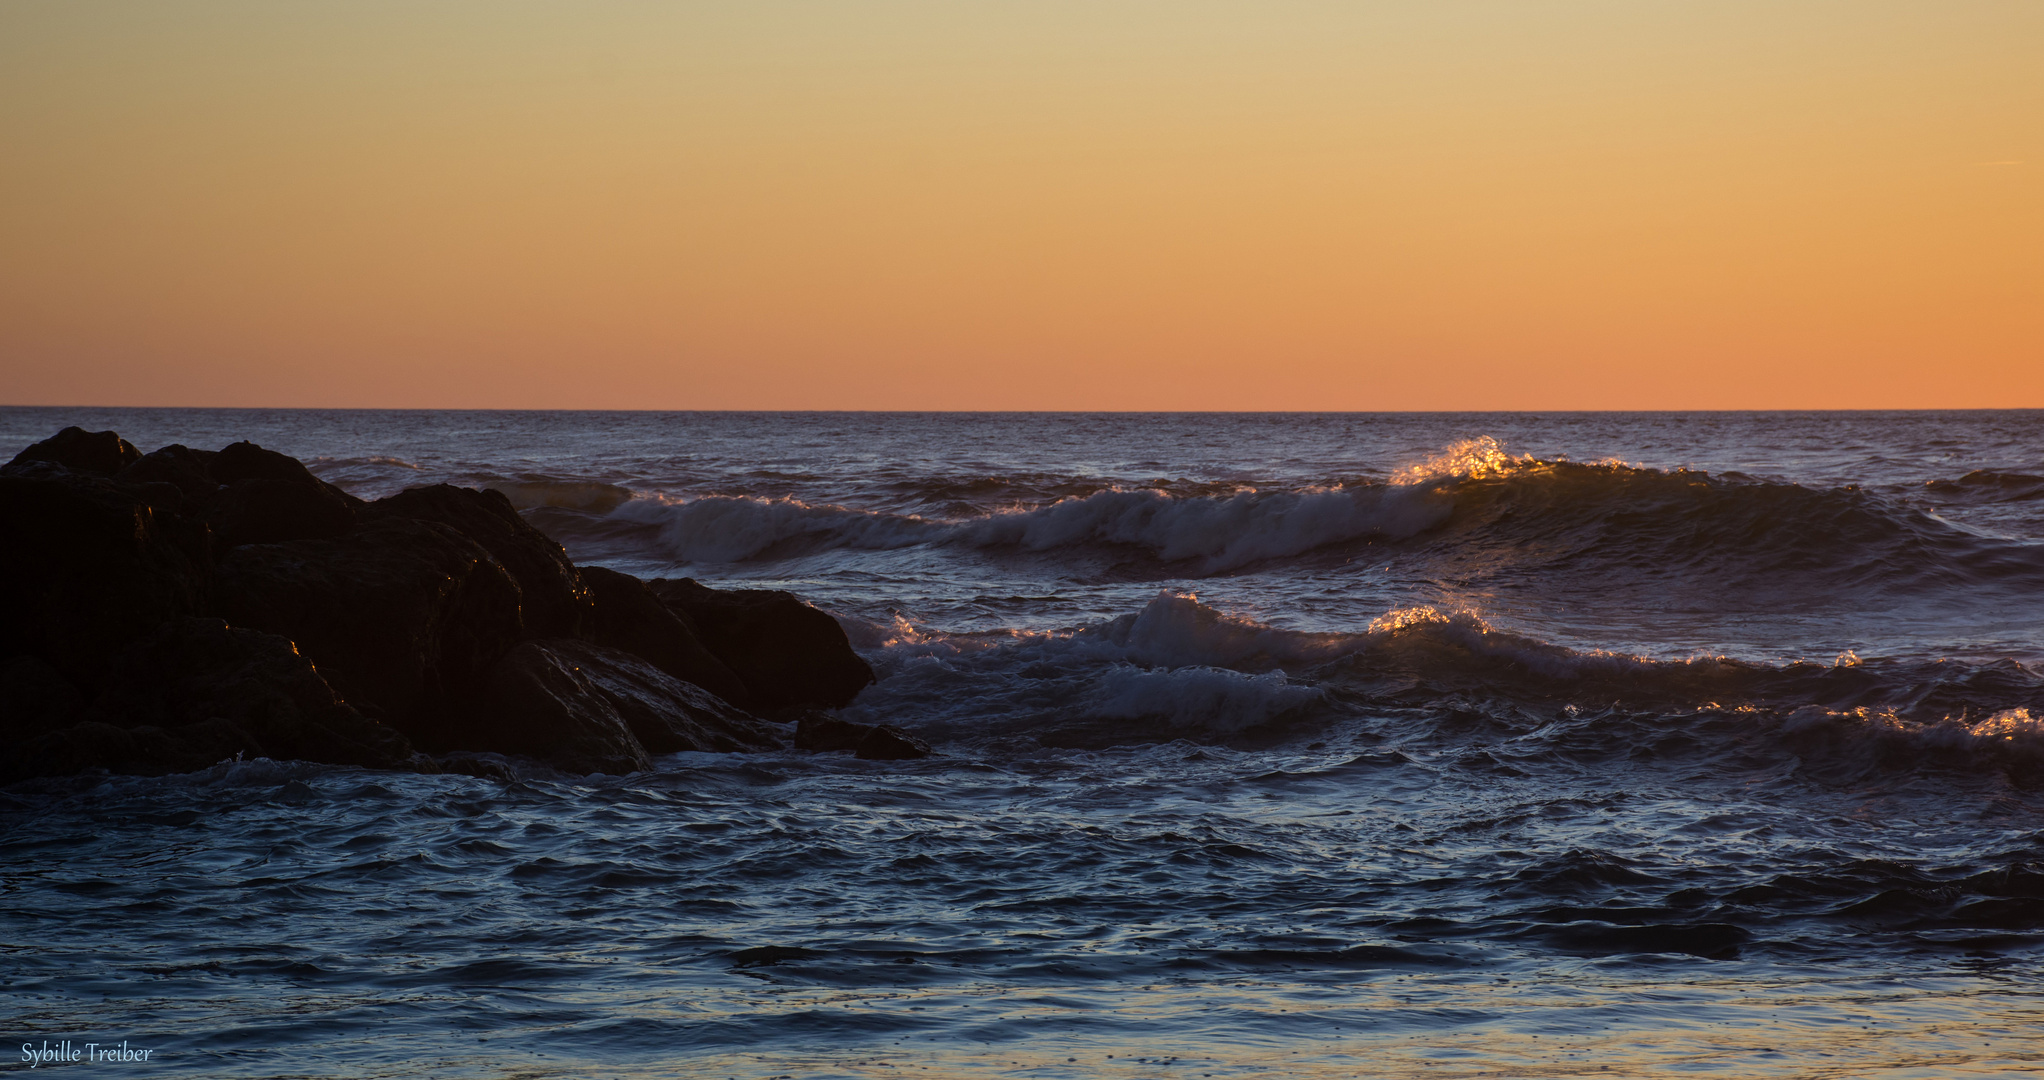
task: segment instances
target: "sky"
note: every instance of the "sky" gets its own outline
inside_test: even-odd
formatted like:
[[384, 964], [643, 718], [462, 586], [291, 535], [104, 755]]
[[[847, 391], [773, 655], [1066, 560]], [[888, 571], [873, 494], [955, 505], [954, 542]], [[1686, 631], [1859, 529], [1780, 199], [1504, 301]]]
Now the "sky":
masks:
[[138, 2], [10, 0], [0, 6], [0, 402], [19, 404], [496, 408], [1314, 410], [2044, 407], [2044, 4], [2033, 0], [1343, 0], [861, 0]]

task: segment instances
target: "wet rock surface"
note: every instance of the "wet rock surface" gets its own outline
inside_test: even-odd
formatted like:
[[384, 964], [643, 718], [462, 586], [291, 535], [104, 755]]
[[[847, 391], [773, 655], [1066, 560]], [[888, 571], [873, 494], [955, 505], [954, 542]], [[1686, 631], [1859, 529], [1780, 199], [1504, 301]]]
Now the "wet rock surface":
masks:
[[366, 505], [362, 513], [366, 519], [434, 522], [449, 527], [482, 548], [508, 574], [518, 589], [522, 633], [531, 636], [570, 636], [581, 632], [593, 606], [588, 588], [562, 546], [526, 522], [501, 493], [442, 484], [413, 488]]
[[1, 669], [0, 686], [10, 703], [5, 746], [0, 751], [0, 779], [93, 769], [146, 774], [188, 771], [232, 757], [312, 760], [377, 768], [431, 769], [399, 733], [368, 718], [341, 699], [316, 668], [284, 638], [206, 618], [190, 617], [165, 622], [110, 663], [96, 695], [88, 701], [32, 657], [13, 658]]
[[336, 538], [239, 547], [222, 555], [217, 574], [217, 611], [232, 623], [284, 636], [322, 666], [347, 697], [373, 702], [393, 724], [426, 750], [458, 749], [448, 719], [462, 714], [490, 667], [520, 640], [519, 593], [508, 573], [481, 547], [456, 530], [433, 522], [383, 519]]
[[818, 711], [807, 711], [800, 716], [794, 741], [795, 748], [818, 752], [852, 751], [857, 758], [869, 760], [909, 760], [930, 757], [933, 752], [926, 743], [894, 725], [869, 725], [847, 721]]
[[694, 685], [677, 680], [633, 654], [573, 639], [547, 639], [523, 642], [506, 655], [492, 671], [485, 695], [487, 719], [476, 728], [466, 748], [532, 756], [575, 771], [621, 773], [649, 767], [651, 755], [687, 751], [733, 752], [777, 748], [781, 742], [769, 726]]
[[836, 708], [849, 704], [858, 693], [877, 679], [872, 668], [853, 651], [842, 627], [831, 617], [782, 590], [713, 590], [689, 578], [650, 580], [646, 585], [671, 609], [694, 625], [711, 652], [737, 675], [759, 708]]
[[202, 522], [157, 510], [137, 490], [92, 473], [74, 472], [48, 461], [35, 460], [0, 471], [0, 608], [6, 613], [0, 627], [0, 655], [35, 654], [74, 681], [90, 679], [118, 649], [170, 619], [197, 612], [205, 605], [210, 579], [208, 531]]
[[589, 638], [600, 644], [638, 655], [673, 677], [699, 686], [740, 707], [752, 704], [752, 694], [734, 672], [704, 645], [699, 634], [690, 621], [662, 602], [643, 580], [602, 567], [583, 567], [581, 572], [595, 602]]
[[14, 457], [9, 464], [18, 465], [38, 461], [56, 464], [75, 471], [111, 477], [143, 457], [134, 446], [111, 431], [91, 432], [72, 426], [63, 429], [49, 439], [32, 444]]
[[[211, 452], [173, 444], [145, 455], [114, 433], [69, 428], [20, 452], [0, 473], [0, 782], [93, 770], [144, 775], [194, 770], [237, 755], [432, 772], [442, 767], [491, 772], [488, 757], [517, 754], [568, 772], [623, 773], [648, 767], [652, 756], [683, 751], [740, 752], [780, 748], [787, 728], [748, 712], [830, 708], [845, 704], [874, 679], [834, 619], [782, 591], [715, 591], [688, 579], [647, 582], [608, 569], [574, 566], [561, 546], [532, 526], [499, 493], [435, 484], [367, 503], [316, 477], [295, 459], [245, 441]], [[923, 757], [929, 750], [896, 729], [846, 724], [814, 713], [803, 723], [811, 742], [843, 741], [863, 758]]]

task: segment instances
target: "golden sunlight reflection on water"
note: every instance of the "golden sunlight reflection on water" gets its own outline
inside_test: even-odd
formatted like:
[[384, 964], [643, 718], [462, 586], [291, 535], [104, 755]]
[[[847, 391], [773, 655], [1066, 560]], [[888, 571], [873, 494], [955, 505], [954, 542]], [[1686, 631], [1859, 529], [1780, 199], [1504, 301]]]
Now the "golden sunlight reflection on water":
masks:
[[1424, 975], [1308, 989], [1292, 984], [1188, 985], [1099, 994], [1083, 989], [859, 995], [843, 992], [774, 991], [724, 1005], [735, 1010], [837, 1013], [847, 1022], [950, 1018], [946, 1027], [910, 1028], [859, 1047], [806, 1053], [738, 1051], [692, 1058], [683, 1074], [739, 1078], [924, 1076], [1098, 1078], [1341, 1077], [1673, 1077], [1922, 1078], [2044, 1072], [2044, 991], [2015, 981], [1961, 980], [1706, 979], [1622, 984], [1573, 979], [1539, 982]]

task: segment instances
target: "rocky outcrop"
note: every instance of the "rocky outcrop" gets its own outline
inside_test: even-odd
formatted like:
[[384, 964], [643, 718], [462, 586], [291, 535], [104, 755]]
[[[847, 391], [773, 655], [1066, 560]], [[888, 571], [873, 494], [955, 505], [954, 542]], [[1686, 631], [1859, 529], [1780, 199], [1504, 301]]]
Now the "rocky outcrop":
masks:
[[766, 725], [698, 687], [679, 681], [632, 654], [568, 638], [523, 642], [504, 657], [491, 672], [484, 697], [483, 722], [470, 737], [468, 748], [531, 756], [573, 771], [623, 773], [648, 767], [651, 755], [693, 750], [722, 752], [770, 749], [780, 742]]
[[152, 774], [192, 770], [237, 756], [299, 759], [382, 768], [431, 768], [398, 733], [371, 720], [343, 701], [317, 670], [288, 640], [213, 619], [187, 617], [169, 621], [129, 647], [108, 667], [99, 693], [88, 703], [52, 669], [34, 670], [34, 659], [18, 658], [0, 668], [0, 690], [8, 694], [4, 747], [0, 747], [0, 779], [98, 768], [125, 773]]
[[[779, 747], [786, 728], [753, 715], [842, 706], [874, 679], [833, 618], [780, 591], [715, 591], [688, 579], [648, 582], [603, 568], [578, 568], [500, 494], [437, 484], [366, 503], [320, 480], [295, 459], [244, 441], [213, 452], [172, 445], [144, 455], [113, 433], [68, 428], [0, 467], [0, 781], [96, 768], [131, 773], [182, 772], [241, 754], [385, 768], [434, 769], [428, 754], [522, 754], [566, 770], [622, 772], [645, 767], [653, 755], [685, 751], [739, 752]], [[868, 758], [913, 758], [929, 751], [903, 732], [813, 717], [802, 724], [804, 745], [843, 745]]]
[[[163, 485], [176, 490], [181, 501], [194, 508], [202, 508], [211, 500], [222, 485], [212, 477], [209, 464], [216, 452], [194, 450], [179, 444], [173, 444], [142, 456], [115, 474], [115, 478], [125, 483], [138, 486]], [[171, 509], [184, 510], [184, 505], [172, 505]]]
[[429, 752], [458, 749], [458, 719], [466, 714], [487, 673], [522, 638], [518, 586], [491, 554], [459, 531], [436, 522], [390, 519], [371, 522], [337, 538], [237, 547], [223, 554], [216, 569], [216, 611], [231, 623], [285, 636], [324, 670], [347, 699], [372, 703], [384, 719]]
[[877, 677], [870, 666], [854, 652], [837, 620], [781, 590], [712, 590], [689, 578], [649, 580], [649, 588], [672, 610], [690, 622], [710, 652], [736, 674], [759, 709], [835, 708], [844, 706]]
[[0, 621], [0, 657], [28, 654], [40, 658], [74, 681], [90, 680], [124, 646], [167, 620], [198, 612], [205, 606], [210, 578], [208, 533], [202, 523], [158, 510], [134, 489], [92, 473], [76, 472], [46, 459], [19, 460], [0, 473]]
[[700, 687], [739, 707], [752, 706], [752, 695], [737, 675], [703, 644], [692, 624], [665, 605], [641, 579], [602, 567], [580, 568], [595, 605], [588, 635], [592, 641], [639, 656], [672, 677]]
[[20, 465], [32, 462], [44, 462], [58, 465], [75, 472], [111, 477], [129, 465], [139, 460], [142, 456], [134, 446], [111, 431], [87, 432], [75, 426], [63, 429], [51, 438], [31, 445], [19, 453], [9, 464]]
[[450, 527], [482, 548], [507, 572], [518, 588], [522, 634], [536, 637], [573, 636], [580, 633], [593, 605], [587, 585], [561, 545], [526, 522], [501, 493], [442, 484], [414, 488], [365, 505], [362, 515], [369, 520], [405, 520], [435, 522]]
[[649, 768], [651, 758], [611, 700], [575, 660], [545, 642], [524, 642], [502, 658], [489, 675], [480, 715], [485, 718], [465, 741], [470, 749], [531, 756], [572, 772], [624, 774]]

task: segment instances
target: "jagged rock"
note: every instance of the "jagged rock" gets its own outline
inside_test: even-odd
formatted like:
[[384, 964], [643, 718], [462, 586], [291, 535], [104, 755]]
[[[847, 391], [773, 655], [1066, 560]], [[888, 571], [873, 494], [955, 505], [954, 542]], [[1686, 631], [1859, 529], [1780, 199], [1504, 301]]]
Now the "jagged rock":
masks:
[[780, 590], [712, 590], [690, 579], [655, 579], [647, 583], [656, 596], [692, 624], [704, 645], [740, 678], [756, 707], [765, 710], [796, 707], [842, 707], [876, 679], [872, 668], [853, 651], [844, 632], [834, 618]]
[[[154, 775], [198, 770], [233, 754], [216, 755], [188, 740], [174, 739], [157, 727], [124, 728], [100, 722], [79, 722], [24, 742], [0, 745], [0, 784], [36, 776], [63, 776], [97, 768], [119, 773]], [[211, 727], [198, 735], [212, 735]]]
[[0, 744], [18, 744], [75, 722], [85, 699], [75, 685], [40, 657], [23, 654], [0, 661]]
[[483, 712], [468, 748], [532, 756], [569, 771], [618, 773], [650, 767], [649, 755], [692, 750], [726, 752], [772, 749], [780, 744], [767, 725], [696, 686], [677, 680], [632, 654], [572, 639], [550, 639], [524, 642], [504, 657], [490, 675]]
[[180, 444], [171, 444], [145, 455], [122, 469], [115, 477], [119, 481], [136, 485], [167, 484], [179, 490], [180, 494], [193, 505], [202, 506], [210, 502], [222, 485], [211, 476], [209, 461], [216, 456], [214, 452], [193, 450]]
[[40, 656], [77, 685], [86, 686], [115, 651], [169, 619], [202, 610], [208, 585], [208, 536], [204, 525], [183, 516], [158, 511], [132, 489], [104, 478], [45, 462], [44, 468], [10, 469], [0, 477], [0, 612], [0, 656], [28, 653]]
[[508, 573], [485, 549], [450, 527], [433, 522], [389, 519], [371, 522], [337, 538], [240, 546], [223, 553], [216, 567], [216, 611], [233, 623], [284, 636], [319, 667], [343, 697], [397, 728], [423, 750], [456, 749], [457, 720], [481, 686], [485, 674], [520, 639], [519, 592]]
[[141, 457], [138, 449], [111, 431], [87, 432], [77, 426], [68, 426], [51, 438], [31, 445], [19, 453], [9, 464], [14, 465], [32, 461], [54, 462], [70, 470], [110, 477]]
[[[782, 592], [709, 590], [689, 580], [647, 584], [607, 570], [578, 571], [560, 546], [524, 521], [501, 494], [437, 485], [367, 504], [318, 479], [296, 460], [245, 441], [212, 453], [174, 445], [143, 456], [113, 433], [68, 428], [0, 468], [0, 780], [93, 768], [148, 774], [196, 769], [239, 754], [391, 768], [435, 769], [414, 751], [529, 754], [563, 768], [617, 772], [644, 767], [651, 752], [759, 750], [781, 745], [775, 728], [735, 705], [781, 708], [843, 705], [874, 678], [832, 618]], [[853, 749], [868, 757], [920, 756], [928, 750], [895, 729], [866, 729]]]
[[703, 645], [692, 626], [661, 601], [642, 580], [604, 567], [585, 566], [579, 569], [595, 604], [586, 635], [596, 643], [636, 655], [669, 675], [702, 688], [728, 702], [744, 707], [750, 703], [751, 694], [737, 675]]
[[624, 774], [650, 768], [650, 757], [612, 701], [574, 659], [542, 642], [525, 642], [506, 654], [490, 674], [482, 702], [483, 718], [464, 742], [464, 749], [527, 755], [569, 772]]
[[372, 721], [339, 699], [315, 667], [279, 636], [231, 627], [221, 620], [189, 617], [169, 622], [125, 650], [110, 666], [99, 695], [80, 711], [80, 722], [7, 743], [0, 771], [8, 779], [97, 767], [115, 772], [153, 774], [201, 768], [237, 755], [387, 768], [427, 768], [400, 734]]
[[800, 716], [794, 742], [796, 748], [814, 752], [853, 751], [856, 758], [871, 760], [909, 760], [929, 757], [934, 752], [928, 745], [905, 731], [892, 725], [866, 725], [840, 719], [821, 712], [811, 711]]
[[88, 718], [124, 726], [152, 725], [171, 730], [214, 719], [227, 720], [250, 739], [249, 755], [376, 767], [398, 767], [410, 761], [414, 751], [400, 733], [371, 720], [343, 701], [315, 666], [287, 639], [252, 629], [232, 627], [221, 619], [189, 617], [171, 622], [129, 648], [114, 667], [106, 687], [87, 709]]
[[362, 512], [366, 519], [404, 519], [436, 522], [454, 528], [488, 551], [509, 573], [518, 586], [525, 635], [536, 637], [573, 636], [582, 630], [592, 604], [588, 586], [561, 546], [525, 521], [501, 493], [442, 485], [416, 487], [366, 505]]
[[234, 482], [217, 494], [209, 518], [218, 548], [306, 539], [325, 539], [345, 533], [356, 525], [356, 512], [350, 503], [322, 485], [316, 486], [290, 481], [258, 478]]
[[209, 478], [223, 487], [204, 500], [218, 548], [334, 537], [354, 528], [362, 501], [319, 479], [295, 459], [244, 440], [203, 458], [192, 457], [180, 464], [202, 464]]
[[282, 453], [266, 449], [250, 441], [242, 441], [230, 445], [204, 459], [208, 473], [217, 483], [228, 484], [245, 480], [268, 480], [312, 486], [332, 487], [317, 479], [299, 460]]

